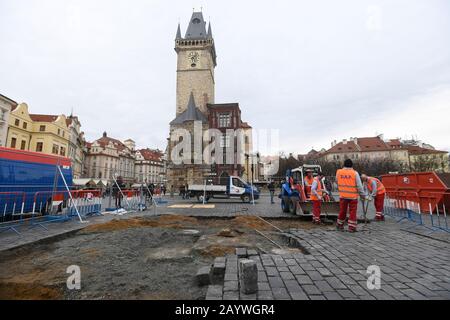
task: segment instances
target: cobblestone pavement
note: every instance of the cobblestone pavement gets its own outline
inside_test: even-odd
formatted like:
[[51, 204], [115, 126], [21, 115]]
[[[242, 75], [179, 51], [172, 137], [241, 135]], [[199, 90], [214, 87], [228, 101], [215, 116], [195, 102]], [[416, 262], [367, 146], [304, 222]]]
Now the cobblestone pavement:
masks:
[[[394, 300], [419, 299], [450, 299], [450, 252], [446, 242], [423, 237], [400, 230], [395, 222], [382, 223], [372, 223], [366, 226], [360, 226], [360, 232], [356, 233], [341, 232], [331, 229], [291, 230], [291, 235], [296, 237], [309, 254], [296, 253], [292, 254], [259, 254], [248, 257], [256, 261], [258, 269], [258, 293], [250, 295], [240, 294], [238, 276], [238, 259], [236, 255], [227, 256], [225, 273], [223, 285], [209, 285], [206, 299], [252, 299], [264, 300], [269, 299], [320, 300], [360, 299], [365, 300], [385, 299]], [[368, 290], [367, 285], [368, 275], [366, 271], [369, 265], [378, 265], [381, 270], [381, 288], [377, 290]]]

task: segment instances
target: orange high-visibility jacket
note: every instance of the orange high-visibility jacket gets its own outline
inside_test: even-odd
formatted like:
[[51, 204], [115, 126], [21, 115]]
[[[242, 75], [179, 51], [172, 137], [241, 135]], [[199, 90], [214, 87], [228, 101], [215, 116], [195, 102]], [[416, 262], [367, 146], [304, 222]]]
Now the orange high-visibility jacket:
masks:
[[[316, 191], [318, 195], [322, 196], [322, 193], [323, 189], [322, 184], [319, 178], [317, 177], [316, 176], [313, 180], [317, 181], [317, 187]], [[311, 189], [311, 194], [310, 199], [314, 201], [314, 200], [316, 201], [320, 200], [314, 193]]]
[[376, 195], [381, 195], [386, 193], [385, 187], [379, 179], [372, 177], [368, 177], [367, 180], [367, 187], [370, 193], [374, 192], [373, 191], [373, 181], [377, 182], [376, 183], [377, 192]]
[[304, 179], [305, 185], [311, 187], [314, 181], [314, 177], [310, 177], [306, 176]]
[[355, 170], [351, 169], [339, 169], [336, 174], [338, 189], [340, 198], [351, 199], [358, 199], [359, 194], [356, 179], [357, 174]]

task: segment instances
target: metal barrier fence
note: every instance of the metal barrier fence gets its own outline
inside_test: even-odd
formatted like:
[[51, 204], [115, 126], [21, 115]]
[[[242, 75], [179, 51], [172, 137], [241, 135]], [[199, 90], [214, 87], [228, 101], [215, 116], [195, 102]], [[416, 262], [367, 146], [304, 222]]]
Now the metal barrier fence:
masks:
[[[419, 227], [429, 228], [430, 232], [441, 231], [450, 232], [447, 217], [447, 209], [444, 201], [440, 201], [440, 199], [444, 199], [446, 195], [450, 197], [450, 193], [446, 192], [430, 192], [425, 195], [410, 191], [388, 191], [385, 200], [384, 213], [400, 222], [406, 220], [415, 224], [409, 228]], [[428, 210], [424, 211], [422, 210], [424, 202], [428, 204]]]
[[[101, 190], [74, 190], [72, 191], [40, 191], [33, 194], [28, 194], [24, 192], [6, 192], [0, 193], [0, 208], [1, 212], [0, 225], [0, 232], [10, 230], [20, 235], [18, 227], [25, 225], [31, 228], [38, 226], [47, 229], [44, 224], [52, 222], [66, 221], [71, 219], [79, 214], [83, 217], [96, 214], [101, 214], [102, 207], [101, 200]], [[31, 203], [32, 207], [31, 212], [24, 209], [26, 203]]]

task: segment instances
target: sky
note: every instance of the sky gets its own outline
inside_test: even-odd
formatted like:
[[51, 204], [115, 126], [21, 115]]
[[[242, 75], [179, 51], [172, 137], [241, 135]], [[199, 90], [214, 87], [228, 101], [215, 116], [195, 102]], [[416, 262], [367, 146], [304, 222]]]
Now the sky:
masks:
[[255, 128], [278, 131], [279, 141], [277, 148], [285, 152], [305, 153], [312, 149], [330, 148], [331, 141], [382, 134], [387, 138], [406, 138], [417, 137], [439, 149], [450, 150], [450, 2], [446, 0], [401, 0], [257, 1], [115, 0], [0, 0], [0, 93], [18, 102], [27, 102], [31, 113], [73, 114], [79, 117], [88, 142], [97, 139], [106, 131], [109, 136], [121, 139], [133, 138], [138, 146], [165, 149], [171, 120], [175, 117], [176, 57], [174, 42], [178, 21], [184, 34], [193, 10], [202, 10], [206, 20], [211, 22], [218, 58], [216, 72], [216, 103], [239, 102], [243, 119]]

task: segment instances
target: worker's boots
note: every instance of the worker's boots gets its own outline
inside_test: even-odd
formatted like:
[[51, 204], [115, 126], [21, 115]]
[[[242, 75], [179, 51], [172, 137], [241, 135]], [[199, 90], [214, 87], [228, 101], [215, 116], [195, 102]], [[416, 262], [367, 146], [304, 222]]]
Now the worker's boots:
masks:
[[353, 227], [349, 227], [348, 230], [348, 232], [353, 233], [357, 232], [357, 229]]
[[336, 230], [339, 231], [344, 231], [344, 226], [339, 224], [336, 224]]
[[377, 215], [375, 218], [376, 221], [385, 221], [385, 219], [384, 215]]

